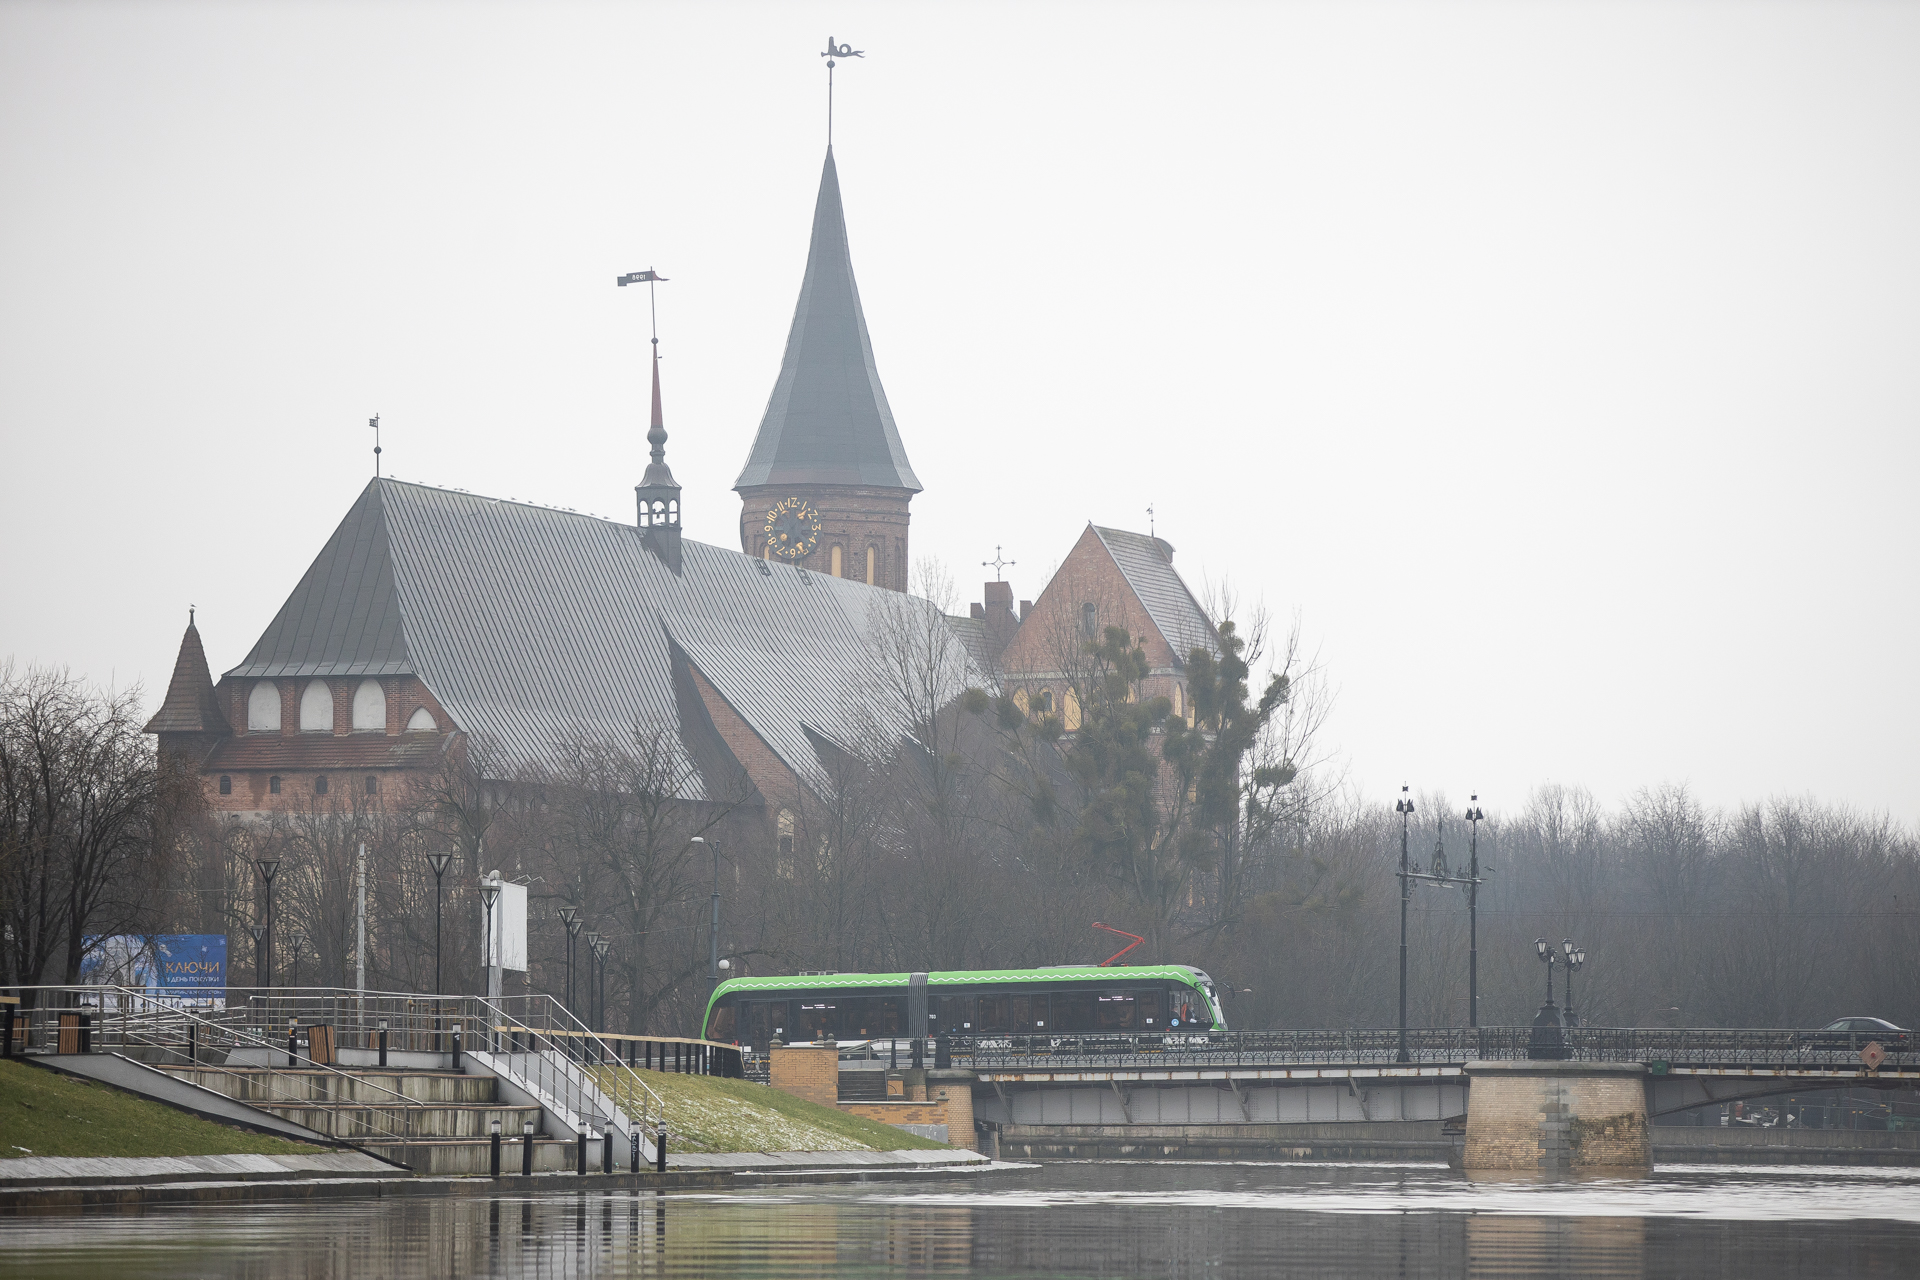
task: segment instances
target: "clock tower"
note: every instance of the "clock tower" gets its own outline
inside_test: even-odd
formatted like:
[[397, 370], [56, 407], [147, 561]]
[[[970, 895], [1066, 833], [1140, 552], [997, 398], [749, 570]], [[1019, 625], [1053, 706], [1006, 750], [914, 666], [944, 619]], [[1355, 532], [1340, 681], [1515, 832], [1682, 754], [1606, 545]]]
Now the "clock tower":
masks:
[[829, 145], [817, 200], [807, 265], [781, 368], [746, 464], [734, 485], [742, 500], [741, 532], [743, 552], [901, 591], [908, 589], [908, 504], [921, 487], [907, 459], [877, 369], [853, 274], [834, 156]]

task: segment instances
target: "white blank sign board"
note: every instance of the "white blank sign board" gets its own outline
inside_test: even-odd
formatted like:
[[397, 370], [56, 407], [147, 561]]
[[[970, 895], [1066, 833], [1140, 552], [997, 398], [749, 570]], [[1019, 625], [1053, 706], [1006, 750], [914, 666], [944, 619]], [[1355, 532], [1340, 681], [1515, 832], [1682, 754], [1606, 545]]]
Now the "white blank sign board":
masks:
[[[492, 941], [491, 963], [501, 969], [525, 972], [528, 967], [528, 896], [526, 884], [502, 883], [499, 897], [493, 908], [494, 937]], [[483, 905], [482, 912], [484, 922], [485, 910]]]

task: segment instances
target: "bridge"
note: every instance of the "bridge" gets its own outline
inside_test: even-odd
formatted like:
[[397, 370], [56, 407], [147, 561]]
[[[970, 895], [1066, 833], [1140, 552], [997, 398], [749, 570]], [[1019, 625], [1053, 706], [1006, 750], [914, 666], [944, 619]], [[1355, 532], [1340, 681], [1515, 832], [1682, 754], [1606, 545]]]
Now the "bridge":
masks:
[[[1864, 1036], [1784, 1029], [1553, 1028], [1547, 1038], [1530, 1026], [1409, 1030], [1404, 1038], [1395, 1030], [1300, 1030], [1108, 1035], [981, 1036], [938, 1039], [926, 1048], [933, 1074], [971, 1078], [974, 1116], [992, 1126], [1045, 1126], [1125, 1141], [1125, 1131], [1157, 1135], [1183, 1129], [1219, 1138], [1250, 1126], [1345, 1125], [1354, 1122], [1433, 1122], [1466, 1128], [1466, 1163], [1483, 1169], [1648, 1164], [1650, 1118], [1709, 1105], [1825, 1089], [1894, 1089], [1920, 1086], [1920, 1048], [1910, 1037], [1888, 1044]], [[840, 1046], [841, 1058], [880, 1055], [905, 1063], [909, 1041]]]

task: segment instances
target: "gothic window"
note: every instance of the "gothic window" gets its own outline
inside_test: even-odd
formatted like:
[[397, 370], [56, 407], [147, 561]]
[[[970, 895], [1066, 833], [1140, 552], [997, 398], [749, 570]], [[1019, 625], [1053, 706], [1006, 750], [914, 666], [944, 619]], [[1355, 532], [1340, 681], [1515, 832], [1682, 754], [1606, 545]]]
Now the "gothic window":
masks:
[[232, 780], [230, 775], [220, 775], [218, 785], [219, 794], [224, 795], [230, 795], [232, 792]]
[[868, 585], [874, 585], [876, 581], [877, 549], [870, 544], [866, 549], [865, 557], [866, 561], [865, 580]]
[[1081, 627], [1084, 635], [1090, 639], [1096, 635], [1098, 613], [1095, 604], [1088, 602], [1082, 605]]
[[277, 685], [271, 681], [259, 681], [254, 684], [249, 696], [247, 719], [249, 732], [279, 731], [281, 727], [281, 700]]
[[328, 778], [324, 775], [320, 775], [315, 778], [314, 789], [316, 795], [324, 795], [328, 793]]
[[385, 732], [387, 720], [386, 713], [386, 701], [383, 689], [377, 680], [367, 679], [361, 682], [355, 692], [352, 710], [352, 728], [354, 732]]
[[334, 725], [333, 702], [330, 689], [324, 680], [315, 679], [309, 682], [303, 691], [300, 703], [300, 732], [332, 732]]
[[1044, 715], [1049, 715], [1053, 713], [1055, 705], [1054, 694], [1050, 688], [1039, 692], [1031, 699], [1035, 714]]
[[1023, 715], [1030, 714], [1030, 699], [1026, 691], [1022, 689], [1015, 692], [1013, 698], [1015, 705]]
[[365, 794], [370, 795], [374, 795], [378, 793], [378, 777], [370, 775], [365, 778], [364, 787]]
[[843, 577], [843, 548], [839, 545], [835, 545], [831, 548], [830, 561], [830, 571], [833, 577]]
[[429, 711], [424, 707], [420, 707], [413, 713], [406, 726], [407, 732], [433, 732], [437, 730], [437, 723]]
[[1172, 701], [1172, 711], [1175, 719], [1184, 719], [1183, 702], [1183, 694], [1181, 686], [1176, 685], [1173, 690]]
[[279, 795], [281, 792], [281, 779], [278, 775], [270, 776], [269, 783], [269, 792], [273, 795]]
[[1072, 734], [1080, 729], [1082, 721], [1081, 710], [1076, 691], [1071, 688], [1067, 688], [1064, 699], [1064, 730]]
[[791, 878], [793, 874], [793, 859], [795, 820], [793, 811], [783, 808], [777, 813], [777, 847], [776, 874], [784, 878]]

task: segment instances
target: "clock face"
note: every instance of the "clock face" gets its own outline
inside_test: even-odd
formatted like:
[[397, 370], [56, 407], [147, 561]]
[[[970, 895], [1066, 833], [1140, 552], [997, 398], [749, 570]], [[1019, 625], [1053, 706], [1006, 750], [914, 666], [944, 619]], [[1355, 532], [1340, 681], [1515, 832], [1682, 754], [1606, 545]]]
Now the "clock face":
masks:
[[781, 501], [768, 511], [765, 526], [767, 546], [772, 556], [792, 561], [803, 558], [813, 550], [819, 538], [821, 523], [817, 510], [804, 498], [791, 497]]

